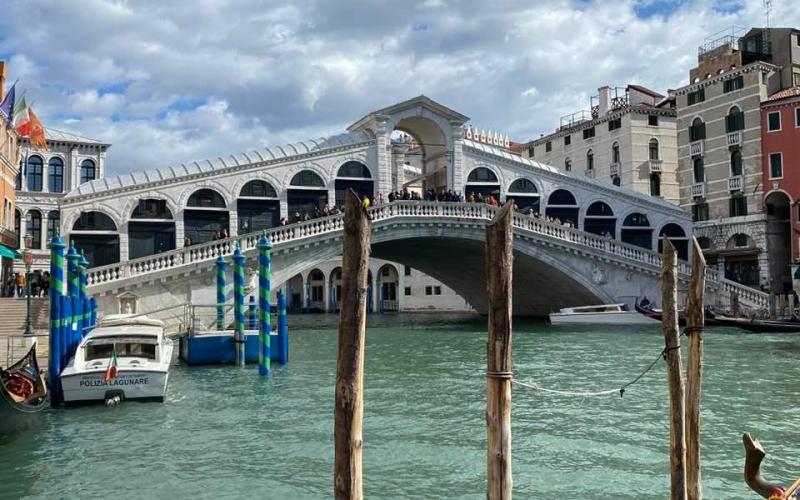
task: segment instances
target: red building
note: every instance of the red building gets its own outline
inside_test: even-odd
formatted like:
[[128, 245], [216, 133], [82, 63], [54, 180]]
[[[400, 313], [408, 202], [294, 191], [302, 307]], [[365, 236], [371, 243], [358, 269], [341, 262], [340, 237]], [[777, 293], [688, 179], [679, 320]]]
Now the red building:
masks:
[[774, 94], [761, 104], [762, 159], [763, 187], [767, 221], [767, 245], [770, 263], [770, 282], [782, 284], [783, 292], [792, 290], [792, 274], [790, 270], [800, 262], [800, 179], [800, 86], [794, 86]]

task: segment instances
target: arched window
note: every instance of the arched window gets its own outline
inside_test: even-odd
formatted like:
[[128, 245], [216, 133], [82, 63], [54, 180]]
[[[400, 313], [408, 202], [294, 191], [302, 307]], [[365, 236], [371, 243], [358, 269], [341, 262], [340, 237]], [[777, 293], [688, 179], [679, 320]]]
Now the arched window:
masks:
[[730, 157], [730, 166], [731, 176], [738, 176], [742, 175], [742, 156], [741, 151], [737, 148], [732, 151]]
[[683, 260], [688, 260], [688, 239], [684, 230], [678, 224], [672, 223], [668, 223], [659, 230], [658, 252], [663, 253], [663, 236], [667, 236], [677, 251], [678, 257]]
[[60, 234], [60, 211], [52, 211], [48, 213], [47, 222], [47, 241], [51, 241], [54, 237]]
[[700, 157], [693, 159], [693, 165], [694, 183], [701, 183], [705, 180], [703, 159]]
[[87, 159], [81, 163], [80, 172], [80, 182], [81, 184], [95, 180], [97, 177], [96, 167], [94, 161]]
[[745, 128], [744, 115], [738, 107], [735, 106], [730, 109], [728, 114], [726, 117], [726, 130], [728, 133], [742, 130]]
[[595, 201], [587, 208], [584, 220], [584, 230], [595, 234], [615, 238], [616, 236], [616, 218], [610, 206], [606, 203], [602, 201]]
[[91, 211], [89, 212], [82, 212], [73, 225], [73, 231], [117, 231], [116, 223], [107, 215], [101, 212], [95, 211]]
[[16, 235], [20, 235], [21, 233], [21, 220], [22, 216], [20, 211], [17, 209], [15, 209], [14, 218], [14, 228]]
[[569, 158], [566, 158], [565, 161], [565, 171], [569, 172], [570, 171], [572, 166], [571, 161]]
[[261, 198], [279, 198], [275, 189], [269, 182], [261, 180], [253, 180], [244, 185], [240, 193], [240, 197]]
[[514, 200], [520, 213], [538, 213], [540, 210], [540, 197], [536, 186], [531, 180], [524, 178], [520, 178], [511, 183], [508, 189], [506, 200]]
[[649, 141], [649, 160], [659, 160], [659, 144], [657, 139], [653, 138]]
[[134, 209], [131, 215], [131, 219], [152, 219], [169, 220], [173, 219], [173, 215], [167, 205], [166, 200], [156, 199], [143, 199], [138, 201], [137, 205]]
[[205, 188], [196, 191], [190, 196], [187, 205], [188, 207], [203, 208], [226, 208], [226, 204], [224, 198], [217, 192], [212, 189]]
[[651, 196], [661, 196], [660, 191], [660, 175], [657, 173], [650, 173], [650, 192]]
[[321, 188], [325, 186], [323, 179], [316, 173], [310, 170], [302, 170], [293, 176], [290, 182], [291, 187], [292, 186]]
[[497, 177], [493, 171], [487, 168], [483, 167], [478, 167], [471, 171], [468, 177], [468, 182], [483, 183], [498, 183]]
[[620, 153], [619, 146], [618, 142], [614, 142], [612, 146], [612, 163], [620, 163]]
[[37, 155], [33, 155], [28, 158], [27, 167], [27, 191], [42, 191], [43, 173], [43, 161], [41, 157]]
[[337, 173], [337, 177], [365, 179], [371, 179], [371, 174], [367, 166], [357, 161], [348, 161], [339, 168]]
[[701, 118], [697, 117], [692, 122], [692, 124], [689, 128], [690, 142], [693, 142], [705, 139], [706, 135], [705, 130], [705, 125]]
[[26, 235], [32, 236], [33, 240], [31, 248], [37, 249], [41, 249], [41, 238], [42, 234], [41, 230], [42, 218], [41, 212], [37, 210], [29, 210], [26, 216]]
[[64, 165], [62, 160], [57, 157], [52, 157], [48, 163], [48, 190], [52, 193], [63, 193], [63, 175]]
[[590, 148], [590, 150], [588, 150], [586, 154], [587, 170], [591, 170], [590, 171], [594, 169], [594, 165], [593, 152]]
[[569, 221], [574, 227], [578, 228], [578, 218], [579, 208], [573, 194], [565, 189], [558, 189], [550, 194], [545, 212], [545, 216], [564, 222]]

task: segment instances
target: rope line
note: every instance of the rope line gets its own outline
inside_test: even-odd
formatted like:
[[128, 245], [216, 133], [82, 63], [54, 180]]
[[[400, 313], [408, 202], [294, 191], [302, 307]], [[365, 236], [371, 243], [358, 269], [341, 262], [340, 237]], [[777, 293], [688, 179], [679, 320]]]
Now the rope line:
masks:
[[512, 378], [511, 382], [516, 385], [530, 389], [548, 393], [571, 397], [585, 397], [600, 396], [618, 393], [622, 398], [626, 389], [641, 380], [657, 363], [661, 359], [666, 360], [667, 353], [673, 350], [680, 349], [680, 345], [669, 348], [664, 348], [652, 362], [640, 373], [632, 380], [624, 384], [619, 388], [597, 391], [570, 391], [545, 388], [533, 381], [529, 381], [525, 382]]

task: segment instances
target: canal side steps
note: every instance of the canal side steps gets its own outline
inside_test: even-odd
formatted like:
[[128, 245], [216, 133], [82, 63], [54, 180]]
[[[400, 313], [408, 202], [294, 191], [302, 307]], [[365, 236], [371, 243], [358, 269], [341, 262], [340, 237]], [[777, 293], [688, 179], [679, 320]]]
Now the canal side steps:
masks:
[[[26, 324], [27, 306], [25, 298], [0, 298], [0, 336], [20, 335], [24, 332]], [[49, 328], [49, 298], [31, 298], [31, 304], [32, 326], [35, 333], [46, 333]]]
[[[211, 272], [217, 256], [231, 256], [238, 245], [244, 253], [254, 256], [261, 233], [252, 233], [192, 246], [124, 262], [88, 269], [89, 294], [111, 293], [140, 284], [161, 280], [167, 276], [204, 268]], [[571, 252], [611, 261], [647, 274], [660, 273], [661, 257], [657, 252], [559, 224], [521, 214], [515, 214], [513, 221], [514, 231], [522, 236]], [[373, 232], [405, 222], [416, 224], [425, 222], [442, 223], [478, 222], [485, 224], [493, 218], [498, 208], [476, 203], [409, 201], [397, 201], [369, 208]], [[290, 250], [295, 246], [343, 234], [343, 214], [274, 228], [267, 232], [273, 246], [273, 252]], [[732, 293], [737, 293], [741, 305], [754, 309], [767, 309], [769, 299], [768, 294], [726, 279], [715, 270], [706, 269], [707, 286], [718, 292], [721, 298], [727, 301]], [[690, 267], [688, 262], [678, 261], [679, 280], [688, 284]]]

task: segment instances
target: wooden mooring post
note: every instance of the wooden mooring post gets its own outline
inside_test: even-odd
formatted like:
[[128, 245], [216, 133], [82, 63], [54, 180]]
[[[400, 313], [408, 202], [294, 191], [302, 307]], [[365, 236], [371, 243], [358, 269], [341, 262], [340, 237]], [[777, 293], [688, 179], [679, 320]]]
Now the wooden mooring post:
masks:
[[686, 447], [687, 491], [689, 500], [702, 500], [702, 490], [700, 456], [700, 417], [701, 395], [703, 376], [703, 346], [705, 272], [706, 264], [702, 251], [697, 240], [693, 237], [692, 268], [686, 311], [686, 334], [688, 338], [688, 346], [686, 388]]
[[487, 376], [487, 500], [508, 500], [512, 498], [511, 412], [512, 344], [512, 316], [513, 218], [512, 203], [507, 203], [487, 226], [486, 233], [486, 275], [488, 306]]
[[334, 430], [335, 452], [334, 492], [336, 500], [359, 500], [363, 499], [362, 478], [362, 454], [363, 382], [368, 266], [370, 243], [370, 224], [366, 211], [362, 209], [360, 198], [351, 190], [347, 190], [345, 197], [345, 209], [343, 237], [342, 291], [338, 340], [337, 375], [335, 390], [335, 426]]
[[680, 345], [677, 303], [677, 255], [674, 247], [665, 236], [663, 240], [662, 265], [662, 305], [663, 309], [662, 324], [662, 329], [665, 341], [665, 355], [667, 366], [667, 376], [669, 389], [670, 425], [670, 448], [671, 500], [685, 500], [687, 496], [686, 469], [685, 412], [685, 392], [680, 353]]

